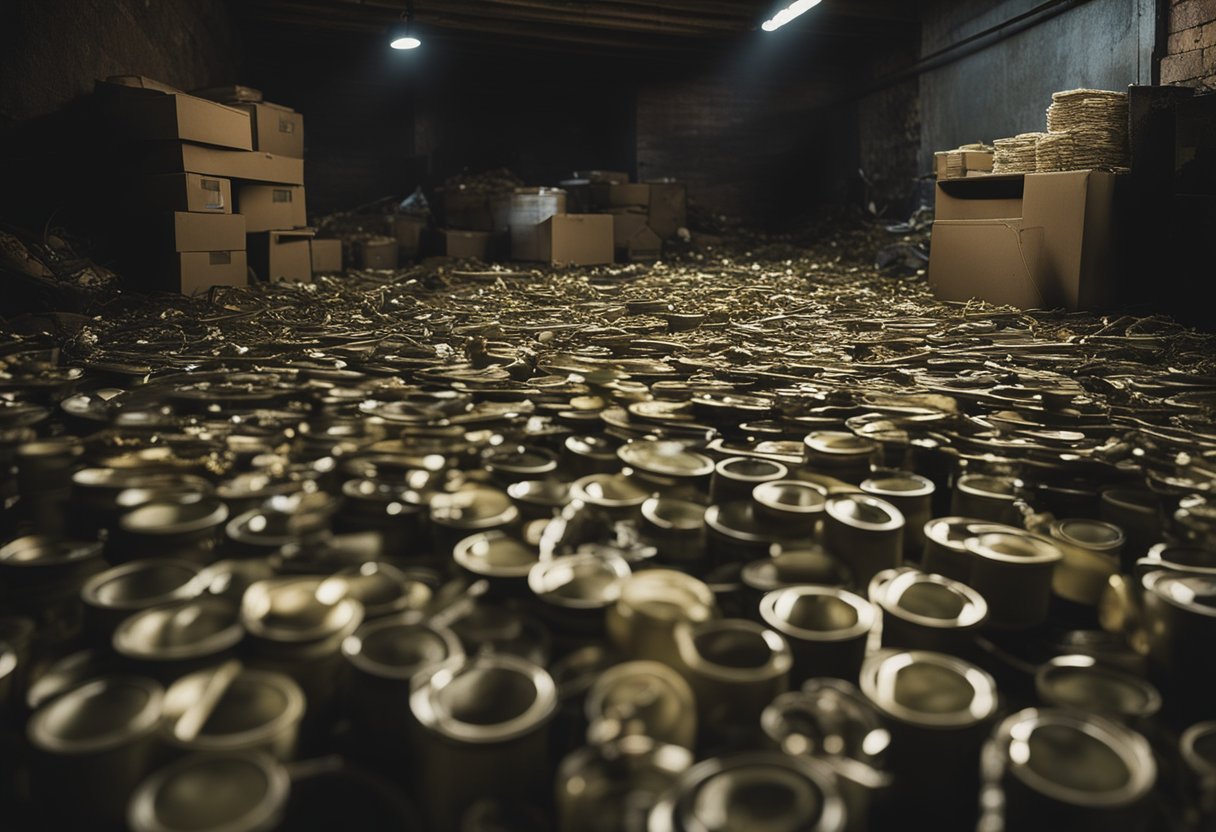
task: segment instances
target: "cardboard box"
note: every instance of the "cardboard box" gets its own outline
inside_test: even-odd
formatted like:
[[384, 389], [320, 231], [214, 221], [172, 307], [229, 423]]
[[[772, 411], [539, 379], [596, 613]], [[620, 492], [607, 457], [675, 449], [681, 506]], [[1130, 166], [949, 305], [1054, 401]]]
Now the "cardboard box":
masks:
[[238, 187], [238, 212], [246, 218], [246, 226], [249, 233], [307, 227], [305, 189], [301, 186], [246, 184]]
[[648, 211], [648, 225], [662, 240], [673, 239], [680, 228], [687, 228], [687, 200], [686, 187], [683, 183], [668, 181], [656, 181], [650, 183], [650, 201]]
[[356, 247], [356, 258], [359, 268], [366, 269], [396, 269], [398, 265], [398, 244], [396, 238], [386, 237], [376, 237], [369, 239], [361, 240]]
[[242, 250], [222, 251], [176, 252], [157, 269], [156, 276], [156, 288], [168, 291], [177, 291], [188, 295], [207, 290], [214, 286], [246, 286], [248, 281], [246, 252]]
[[138, 197], [141, 209], [160, 211], [172, 211], [218, 213], [232, 213], [232, 192], [230, 179], [214, 177], [191, 173], [144, 176]]
[[293, 230], [275, 230], [248, 235], [248, 253], [249, 265], [260, 280], [271, 282], [293, 282], [310, 283], [312, 279], [312, 261], [311, 244], [315, 233], [315, 229], [297, 229]]
[[314, 274], [343, 272], [343, 250], [342, 241], [338, 239], [313, 239], [310, 243], [310, 248], [312, 263], [312, 270]]
[[169, 220], [170, 227], [164, 238], [172, 241], [174, 252], [244, 251], [246, 247], [246, 230], [244, 217], [238, 214], [227, 214], [174, 212]]
[[303, 115], [287, 107], [266, 102], [240, 104], [239, 107], [249, 113], [252, 124], [253, 150], [294, 158], [304, 158], [304, 136]]
[[540, 225], [540, 242], [543, 259], [554, 264], [583, 265], [611, 264], [614, 259], [613, 230], [613, 216], [599, 214], [556, 214]]
[[1025, 308], [1095, 309], [1112, 303], [1118, 286], [1113, 245], [1115, 174], [1098, 171], [1074, 171], [947, 180], [939, 183], [928, 280], [941, 299], [965, 301], [974, 298]]
[[648, 226], [643, 226], [627, 241], [623, 247], [617, 246], [616, 251], [619, 259], [629, 262], [643, 262], [656, 261], [662, 257], [662, 239]]
[[618, 210], [612, 214], [614, 234], [614, 247], [619, 248], [625, 247], [638, 232], [647, 226], [648, 216], [644, 213], [639, 213]]
[[125, 137], [138, 140], [181, 140], [246, 151], [253, 150], [250, 115], [239, 109], [178, 92], [168, 92], [164, 88], [131, 86], [98, 81], [97, 90], [109, 127]]
[[498, 259], [500, 255], [502, 232], [487, 232], [441, 229], [436, 233], [436, 245], [439, 255], [457, 258], [473, 258], [488, 262]]
[[303, 160], [254, 151], [229, 150], [182, 142], [165, 142], [150, 146], [142, 156], [145, 171], [151, 173], [189, 172], [259, 182], [295, 185], [304, 185]]
[[408, 215], [398, 215], [392, 218], [392, 230], [398, 244], [400, 260], [412, 260], [419, 256], [422, 232], [427, 226], [427, 220], [423, 217]]
[[649, 206], [651, 197], [651, 186], [647, 184], [633, 183], [635, 184], [613, 184], [609, 186], [607, 191], [608, 203], [611, 207]]

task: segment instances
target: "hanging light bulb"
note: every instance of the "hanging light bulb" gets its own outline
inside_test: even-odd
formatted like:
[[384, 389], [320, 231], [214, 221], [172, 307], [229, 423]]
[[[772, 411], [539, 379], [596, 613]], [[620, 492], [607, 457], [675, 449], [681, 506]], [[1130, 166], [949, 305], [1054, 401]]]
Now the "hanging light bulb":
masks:
[[413, 31], [413, 0], [408, 0], [400, 22], [390, 30], [390, 48], [397, 50], [411, 50], [419, 47], [423, 44]]

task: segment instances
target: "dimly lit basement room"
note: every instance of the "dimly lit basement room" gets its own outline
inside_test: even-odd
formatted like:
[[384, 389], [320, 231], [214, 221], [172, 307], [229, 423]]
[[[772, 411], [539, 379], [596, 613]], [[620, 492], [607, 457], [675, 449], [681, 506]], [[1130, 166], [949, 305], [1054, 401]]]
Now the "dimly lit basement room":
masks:
[[0, 829], [111, 832], [1216, 832], [1216, 0], [3, 0], [0, 28]]

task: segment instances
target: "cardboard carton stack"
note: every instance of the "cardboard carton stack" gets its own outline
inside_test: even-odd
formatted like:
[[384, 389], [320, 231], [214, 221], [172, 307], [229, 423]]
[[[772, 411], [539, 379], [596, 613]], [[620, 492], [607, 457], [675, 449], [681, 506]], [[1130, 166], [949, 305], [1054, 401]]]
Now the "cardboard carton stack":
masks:
[[658, 179], [643, 183], [632, 183], [625, 172], [592, 170], [575, 172], [575, 178], [566, 182], [581, 193], [576, 202], [586, 205], [592, 211], [610, 214], [613, 219], [613, 243], [616, 259], [622, 261], [654, 261], [661, 256], [663, 242], [675, 238], [679, 230], [687, 225], [686, 189], [683, 184], [670, 179]]
[[[472, 175], [464, 174], [453, 177], [435, 192], [434, 215], [439, 227], [426, 236], [423, 248], [437, 255], [493, 261], [505, 257], [508, 247], [510, 201], [513, 193], [523, 183], [506, 169]], [[398, 229], [398, 236], [422, 231], [407, 226]]]
[[129, 193], [128, 222], [123, 223], [127, 259], [147, 288], [191, 293], [219, 285], [234, 286], [246, 284], [250, 265], [261, 279], [311, 280], [311, 258], [304, 200], [302, 116], [287, 108], [262, 102], [256, 91], [240, 87], [206, 91], [210, 97], [193, 95], [141, 76], [114, 76], [96, 84], [96, 99], [107, 128], [128, 146], [132, 176], [138, 183]]
[[[236, 211], [245, 218], [249, 266], [260, 280], [311, 282], [313, 271], [315, 231], [308, 226], [303, 178], [304, 136], [304, 116], [287, 107], [265, 101], [260, 91], [243, 85], [199, 90], [198, 95], [247, 113], [250, 121], [252, 149], [264, 159], [282, 160], [281, 164], [299, 168], [299, 177], [278, 174], [272, 181], [262, 180], [258, 171], [252, 171], [253, 176], [239, 177], [235, 189]], [[323, 263], [331, 271], [333, 263]], [[325, 260], [325, 252], [320, 250], [321, 259]], [[289, 178], [297, 181], [276, 181]]]
[[[186, 94], [152, 80], [136, 76], [116, 76], [96, 84], [96, 98], [105, 127], [134, 150], [134, 186], [122, 195], [129, 199], [129, 209], [117, 226], [119, 240], [134, 277], [142, 278], [146, 288], [190, 293], [218, 285], [244, 285], [247, 278], [245, 218], [233, 212], [233, 182], [228, 170], [217, 161], [229, 155], [245, 164], [254, 153], [251, 123], [247, 112]], [[194, 163], [197, 158], [217, 163]]]

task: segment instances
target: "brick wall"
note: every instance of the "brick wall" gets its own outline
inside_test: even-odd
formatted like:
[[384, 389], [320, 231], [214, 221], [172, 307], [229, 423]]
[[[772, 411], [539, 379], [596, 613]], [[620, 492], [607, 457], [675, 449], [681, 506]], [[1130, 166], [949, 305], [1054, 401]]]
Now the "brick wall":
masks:
[[1161, 62], [1161, 83], [1216, 89], [1216, 0], [1171, 0], [1167, 54]]

